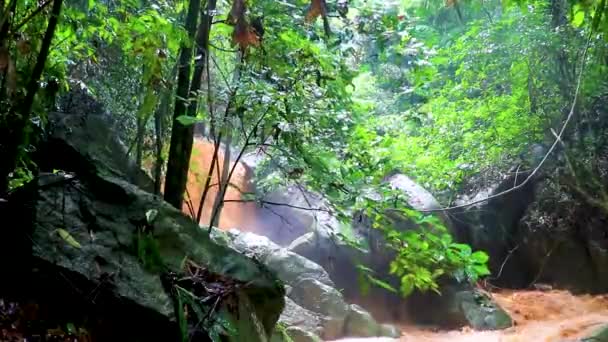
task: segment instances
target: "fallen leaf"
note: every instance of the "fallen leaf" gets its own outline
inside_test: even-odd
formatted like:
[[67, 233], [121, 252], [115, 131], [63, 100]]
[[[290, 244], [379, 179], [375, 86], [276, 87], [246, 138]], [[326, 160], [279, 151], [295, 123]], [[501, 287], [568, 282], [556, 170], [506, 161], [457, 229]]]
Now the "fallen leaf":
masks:
[[242, 17], [237, 23], [233, 32], [233, 42], [239, 45], [241, 49], [245, 49], [250, 46], [258, 46], [260, 42], [259, 38], [252, 26]]
[[320, 16], [325, 16], [326, 14], [326, 8], [324, 0], [312, 0], [305, 18], [306, 22], [312, 22], [318, 18]]
[[57, 231], [60, 237], [67, 242], [71, 246], [79, 249], [82, 248], [81, 244], [75, 239], [74, 238], [67, 230], [59, 228]]

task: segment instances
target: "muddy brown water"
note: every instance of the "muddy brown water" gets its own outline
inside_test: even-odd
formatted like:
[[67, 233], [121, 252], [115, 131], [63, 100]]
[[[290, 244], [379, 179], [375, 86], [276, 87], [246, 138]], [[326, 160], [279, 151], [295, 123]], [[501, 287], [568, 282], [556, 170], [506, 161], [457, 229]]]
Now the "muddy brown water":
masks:
[[576, 341], [608, 323], [608, 295], [593, 296], [589, 295], [574, 295], [569, 292], [553, 290], [545, 292], [537, 291], [504, 291], [491, 294], [496, 301], [511, 314], [515, 321], [515, 325], [507, 330], [479, 332], [466, 327], [456, 331], [444, 331], [414, 326], [406, 324], [401, 326], [404, 335], [399, 339], [375, 338], [355, 339], [343, 339], [339, 342], [395, 342], [399, 341], [418, 342], [472, 342], [476, 341], [491, 342], [564, 342]]

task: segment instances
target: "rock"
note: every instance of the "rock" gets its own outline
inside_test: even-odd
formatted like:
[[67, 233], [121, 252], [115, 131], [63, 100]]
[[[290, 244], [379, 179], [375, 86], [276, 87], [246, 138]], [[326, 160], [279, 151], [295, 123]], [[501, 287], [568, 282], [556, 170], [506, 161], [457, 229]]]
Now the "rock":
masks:
[[596, 330], [587, 337], [582, 338], [580, 341], [583, 342], [608, 342], [608, 325], [604, 325], [604, 326]]
[[303, 307], [312, 311], [320, 313], [324, 316], [323, 331], [323, 339], [334, 339], [344, 336], [344, 324], [348, 311], [348, 307], [339, 291], [315, 279], [309, 278], [304, 278], [294, 285], [290, 295], [292, 299]]
[[[225, 280], [222, 284], [234, 283], [234, 303], [220, 303], [215, 314], [232, 324], [238, 334], [228, 339], [237, 341], [268, 341], [283, 309], [285, 292], [277, 278], [262, 264], [244, 256], [228, 246], [211, 241], [207, 232], [177, 210], [145, 190], [152, 189], [150, 179], [126, 157], [126, 149], [113, 135], [103, 115], [75, 115], [54, 113], [49, 116], [52, 123], [47, 144], [42, 145], [37, 160], [41, 170], [40, 177], [11, 195], [7, 202], [0, 206], [0, 217], [12, 220], [18, 229], [0, 229], [0, 241], [13, 241], [14, 248], [0, 248], [0, 267], [8, 278], [3, 278], [0, 289], [40, 297], [79, 312], [93, 312], [93, 321], [100, 311], [121, 331], [121, 335], [109, 336], [109, 340], [123, 339], [132, 340], [143, 338], [150, 341], [176, 341], [177, 323], [171, 276], [182, 272], [184, 261], [188, 259], [200, 266], [212, 277]], [[139, 334], [131, 338], [122, 334], [122, 330]], [[62, 170], [55, 174], [49, 172]]]
[[378, 324], [372, 316], [360, 306], [352, 303], [349, 307], [349, 311], [346, 319], [345, 328], [345, 335], [349, 337], [378, 337], [376, 336], [384, 337], [399, 338], [401, 334], [400, 330], [396, 327], [390, 324]]
[[[325, 211], [331, 208], [321, 195], [294, 185], [291, 185], [264, 195], [262, 199], [265, 203], [264, 207], [260, 210], [260, 215], [266, 224], [264, 235], [268, 237], [274, 242], [282, 246], [286, 246], [299, 237], [307, 233], [328, 227], [337, 227], [337, 221], [334, 216]], [[287, 205], [273, 205], [273, 203], [279, 203]]]
[[408, 204], [412, 206], [412, 208], [419, 210], [432, 210], [441, 208], [441, 206], [431, 193], [406, 175], [397, 173], [387, 177], [386, 181], [395, 189], [401, 190], [407, 197]]
[[487, 295], [479, 290], [473, 289], [468, 285], [462, 284], [448, 283], [441, 286], [441, 295], [433, 293], [416, 293], [409, 299], [408, 304], [413, 314], [412, 317], [417, 323], [424, 324], [430, 324], [452, 329], [468, 326], [476, 330], [495, 330], [508, 328], [513, 324], [510, 316]]
[[[326, 339], [331, 339], [349, 336], [350, 332], [345, 329], [345, 322], [349, 312], [349, 308], [342, 294], [338, 291], [325, 270], [315, 263], [303, 257], [277, 245], [267, 238], [250, 233], [233, 230], [228, 232], [216, 231], [212, 234], [215, 240], [228, 245], [244, 254], [249, 256], [268, 266], [286, 284], [287, 292], [286, 307], [280, 319], [281, 324], [288, 328], [295, 327]], [[358, 313], [367, 317], [368, 323], [376, 326], [374, 333], [378, 334], [380, 328], [370, 314], [358, 307]]]
[[327, 273], [322, 267], [308, 259], [291, 252], [286, 249], [279, 246], [266, 237], [260, 236], [253, 233], [232, 230], [227, 233], [216, 231], [214, 233], [214, 239], [217, 241], [225, 240], [230, 246], [241, 253], [254, 258], [264, 264], [277, 274], [280, 279], [287, 284], [292, 286], [297, 283], [300, 279], [308, 278], [312, 278], [316, 279], [320, 282], [329, 286], [335, 286]]
[[[107, 116], [84, 113], [76, 114], [49, 113], [49, 131], [47, 140], [38, 154], [38, 162], [41, 169], [50, 171], [54, 169], [73, 172], [82, 176], [100, 174], [117, 177], [136, 185], [148, 192], [154, 192], [154, 181], [130, 159], [127, 154], [128, 149], [117, 137], [117, 133], [111, 129], [110, 120]], [[89, 162], [80, 163], [84, 159]]]
[[379, 335], [384, 337], [397, 338], [401, 337], [402, 333], [401, 332], [396, 326], [389, 324], [381, 324], [380, 327], [380, 331]]
[[322, 342], [321, 338], [313, 333], [297, 326], [293, 326], [291, 327], [283, 328], [274, 334], [271, 342]]
[[[98, 300], [102, 303], [114, 303], [123, 301], [163, 322], [167, 329], [175, 323], [174, 304], [163, 282], [164, 269], [178, 273], [186, 257], [213, 273], [246, 285], [236, 292], [239, 299], [238, 312], [232, 312], [239, 334], [250, 336], [249, 341], [264, 341], [272, 332], [284, 306], [284, 290], [273, 275], [263, 266], [229, 248], [215, 244], [204, 231], [177, 210], [127, 182], [108, 176], [83, 178], [58, 175], [46, 175], [24, 188], [8, 201], [14, 211], [7, 211], [21, 228], [19, 232], [7, 233], [4, 229], [0, 236], [3, 242], [7, 238], [25, 242], [26, 246], [20, 246], [23, 251], [31, 251], [32, 262], [38, 270], [33, 279], [49, 274], [63, 274], [86, 293], [95, 293], [95, 289], [101, 288]], [[146, 212], [154, 209], [157, 213], [152, 225], [146, 224]], [[117, 304], [107, 310], [138, 312]], [[262, 324], [261, 335], [257, 334], [256, 324]], [[65, 279], [59, 279], [57, 286], [65, 286]], [[58, 229], [65, 231], [63, 238]], [[24, 261], [30, 259], [22, 255]]]
[[459, 306], [458, 312], [463, 314], [469, 324], [473, 329], [480, 330], [495, 330], [504, 329], [512, 326], [513, 322], [509, 315], [499, 307], [487, 296], [477, 291], [465, 290], [456, 293], [453, 303]]
[[[608, 291], [608, 274], [604, 270], [608, 268], [608, 238], [605, 233], [606, 214], [599, 209], [587, 203], [573, 190], [568, 188], [568, 180], [561, 180], [559, 171], [551, 174], [537, 176], [524, 186], [510, 193], [476, 205], [453, 214], [464, 243], [470, 244], [473, 248], [486, 251], [490, 257], [489, 267], [496, 278], [491, 281], [497, 286], [511, 288], [527, 288], [538, 283], [546, 284], [558, 289], [565, 289], [575, 292], [603, 293]], [[488, 186], [474, 191], [469, 196], [461, 195], [456, 205], [495, 195], [511, 188], [516, 184], [521, 184], [529, 174], [525, 172], [514, 173], [502, 178], [492, 177], [496, 179]], [[532, 158], [536, 158], [542, 148], [533, 146], [530, 153]], [[577, 269], [577, 276], [573, 277], [564, 269]]]
[[[512, 275], [508, 282], [499, 282], [500, 286], [517, 287], [527, 287], [530, 283], [528, 279], [526, 267], [519, 267], [516, 262], [517, 255], [510, 255], [512, 250], [517, 246], [515, 239], [519, 229], [519, 222], [534, 199], [534, 195], [537, 182], [533, 180], [517, 190], [502, 196], [464, 208], [460, 211], [453, 212], [457, 240], [470, 245], [474, 250], [482, 250], [490, 255], [489, 266], [493, 274], [503, 276]], [[462, 196], [454, 203], [458, 205], [473, 202], [495, 195], [522, 183], [530, 173], [521, 172], [497, 179], [488, 186], [476, 190], [474, 194], [467, 196]], [[503, 265], [503, 261], [509, 256], [509, 262]]]
[[373, 337], [381, 335], [380, 327], [376, 321], [372, 317], [369, 313], [359, 306], [354, 304], [349, 305], [349, 309], [345, 325], [345, 331], [347, 336], [358, 337]]
[[322, 319], [319, 314], [306, 309], [297, 304], [292, 300], [286, 296], [285, 303], [285, 307], [279, 319], [279, 324], [280, 324], [287, 328], [294, 327], [298, 327], [305, 331], [318, 335], [322, 335]]

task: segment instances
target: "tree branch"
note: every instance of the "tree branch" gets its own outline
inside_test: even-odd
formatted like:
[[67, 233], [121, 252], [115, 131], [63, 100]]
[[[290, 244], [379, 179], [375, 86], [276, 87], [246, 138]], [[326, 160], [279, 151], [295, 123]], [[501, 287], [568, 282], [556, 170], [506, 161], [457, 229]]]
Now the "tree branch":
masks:
[[270, 202], [272, 201], [259, 200], [251, 199], [253, 200], [241, 199], [236, 199], [234, 200], [224, 200], [224, 202], [228, 203], [232, 202], [243, 203], [253, 202], [257, 202], [263, 205], [282, 206], [300, 210], [309, 211], [326, 212], [331, 214], [333, 212], [329, 210], [324, 208], [316, 208], [304, 207], [295, 205], [287, 204], [289, 203]]

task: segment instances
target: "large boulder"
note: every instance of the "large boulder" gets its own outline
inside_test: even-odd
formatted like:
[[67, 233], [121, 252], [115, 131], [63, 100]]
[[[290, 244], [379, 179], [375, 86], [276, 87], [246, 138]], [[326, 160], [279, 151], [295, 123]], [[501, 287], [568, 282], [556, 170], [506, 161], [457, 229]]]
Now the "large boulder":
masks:
[[[279, 322], [285, 326], [284, 330], [290, 337], [296, 336], [304, 341], [308, 341], [312, 338], [321, 337], [326, 340], [335, 339], [346, 336], [361, 337], [368, 336], [371, 330], [377, 336], [389, 334], [394, 335], [395, 329], [388, 326], [381, 327], [368, 313], [368, 329], [363, 336], [358, 335], [361, 331], [347, 327], [346, 323], [349, 313], [349, 306], [345, 301], [341, 292], [336, 289], [334, 284], [325, 270], [317, 264], [301, 256], [275, 244], [267, 238], [250, 233], [233, 230], [226, 232], [215, 230], [213, 236], [215, 240], [247, 255], [264, 264], [271, 270], [285, 283], [287, 290], [286, 308]], [[306, 331], [304, 335], [299, 333]], [[275, 335], [275, 339], [280, 337]]]
[[[4, 275], [0, 291], [42, 303], [50, 303], [55, 316], [66, 316], [95, 325], [104, 318], [96, 336], [101, 341], [126, 340], [169, 341], [178, 339], [179, 328], [184, 322], [176, 312], [185, 302], [209, 316], [199, 325], [193, 324], [189, 326], [193, 341], [204, 341], [212, 334], [226, 335], [230, 341], [268, 341], [284, 307], [285, 290], [278, 280], [264, 265], [210, 239], [209, 234], [177, 210], [145, 190], [149, 188], [146, 179], [126, 157], [120, 141], [111, 136], [99, 116], [56, 115], [48, 143], [40, 150], [39, 161], [42, 173], [31, 183], [15, 192], [0, 207], [0, 216], [6, 222], [12, 222], [14, 229], [0, 229], [0, 241], [7, 243], [0, 251], [0, 266]], [[213, 301], [192, 301], [191, 295], [197, 291], [207, 293]], [[188, 274], [185, 265], [195, 265], [196, 274]], [[191, 292], [179, 288], [187, 283], [193, 286]]]
[[[477, 329], [501, 329], [507, 324], [501, 319], [504, 312], [489, 297], [484, 300], [464, 300], [467, 294], [476, 293], [470, 285], [460, 285], [446, 280], [442, 281], [441, 296], [419, 293], [415, 293], [408, 299], [377, 286], [373, 286], [362, 296], [358, 264], [374, 270], [375, 276], [388, 282], [395, 288], [399, 288], [399, 280], [390, 275], [389, 266], [394, 257], [394, 251], [388, 249], [381, 233], [373, 228], [366, 215], [356, 214], [353, 220], [349, 235], [351, 242], [347, 242], [343, 238], [345, 227], [333, 228], [324, 227], [302, 236], [291, 243], [289, 250], [304, 256], [323, 266], [328, 272], [331, 279], [342, 292], [347, 300], [361, 305], [380, 321], [400, 321], [416, 319], [421, 311], [425, 311], [434, 318], [434, 324], [447, 327], [472, 326]], [[393, 174], [385, 179], [393, 188], [402, 191], [411, 207], [422, 210], [440, 209], [438, 201], [425, 189], [403, 174]], [[416, 225], [406, 218], [390, 213], [385, 213], [394, 223], [396, 229], [403, 230], [416, 229]], [[454, 236], [460, 233], [446, 216], [438, 215]], [[430, 297], [435, 304], [431, 306], [422, 303]], [[449, 312], [445, 310], [439, 308], [450, 308]], [[474, 298], [481, 298], [475, 294]]]
[[[483, 187], [479, 186], [467, 194], [462, 194], [454, 204], [459, 205], [475, 202], [479, 203], [466, 207], [459, 211], [452, 212], [459, 240], [470, 245], [475, 249], [483, 250], [490, 255], [489, 267], [496, 276], [512, 275], [509, 280], [511, 286], [526, 287], [527, 276], [526, 271], [519, 268], [513, 262], [516, 258], [512, 255], [512, 251], [517, 245], [515, 237], [518, 233], [518, 226], [519, 222], [535, 199], [536, 179], [523, 184], [530, 172], [520, 172], [498, 178], [493, 182]], [[509, 189], [515, 186], [522, 186], [502, 196], [492, 197]], [[508, 256], [511, 260], [507, 263], [503, 263]], [[492, 198], [487, 201], [481, 201], [487, 198]], [[500, 285], [507, 285], [505, 282]]]
[[[529, 173], [516, 170], [502, 177], [495, 176], [488, 185], [478, 186], [468, 193], [462, 194], [456, 204], [463, 204], [491, 198], [452, 214], [461, 236], [461, 241], [470, 244], [473, 248], [486, 251], [490, 256], [490, 268], [493, 274], [491, 281], [499, 287], [526, 288], [539, 283], [578, 292], [592, 292], [599, 293], [608, 291], [608, 274], [604, 271], [608, 266], [608, 239], [605, 228], [608, 216], [601, 208], [588, 203], [586, 197], [580, 194], [576, 186], [561, 180], [562, 175], [557, 171], [533, 177], [527, 183], [523, 184]], [[577, 277], [572, 277], [565, 269], [577, 269]], [[508, 190], [511, 191], [498, 197], [491, 197]], [[511, 190], [516, 184], [520, 187]]]
[[330, 207], [323, 197], [316, 193], [295, 185], [291, 185], [279, 189], [264, 195], [262, 199], [264, 206], [260, 209], [259, 214], [267, 227], [264, 231], [264, 235], [268, 237], [274, 242], [282, 246], [286, 246], [302, 235], [316, 230], [336, 227], [337, 221], [334, 216], [329, 213]]
[[[36, 275], [25, 275], [29, 279], [47, 278], [49, 273], [66, 275], [67, 281], [79, 284], [77, 288], [90, 289], [102, 288], [99, 303], [113, 303], [123, 301], [158, 318], [168, 330], [177, 323], [174, 311], [174, 299], [163, 281], [163, 275], [172, 272], [179, 274], [184, 260], [190, 260], [217, 276], [242, 284], [235, 293], [235, 298], [239, 298], [236, 310], [226, 312], [238, 328], [234, 340], [263, 341], [271, 334], [283, 308], [284, 289], [265, 267], [229, 248], [216, 244], [197, 225], [170, 206], [127, 182], [110, 177], [101, 177], [94, 179], [82, 179], [65, 175], [44, 175], [10, 199], [3, 217], [11, 217], [20, 229], [16, 231], [2, 230], [0, 240], [19, 242], [17, 253], [31, 251], [31, 258], [23, 254], [22, 259], [31, 262], [31, 266], [21, 265], [24, 269], [37, 268]], [[153, 224], [146, 223], [146, 216], [152, 209], [156, 214]], [[48, 287], [66, 286], [61, 279], [54, 279], [59, 283]], [[126, 310], [122, 304], [107, 310]], [[257, 323], [264, 327], [261, 335], [257, 334]], [[3, 254], [3, 261], [10, 257]]]
[[289, 295], [297, 302], [305, 308], [323, 315], [323, 337], [326, 339], [334, 339], [345, 336], [345, 321], [348, 310], [348, 306], [345, 302], [340, 292], [334, 288], [323, 283], [313, 278], [305, 278], [300, 280], [293, 286]]

